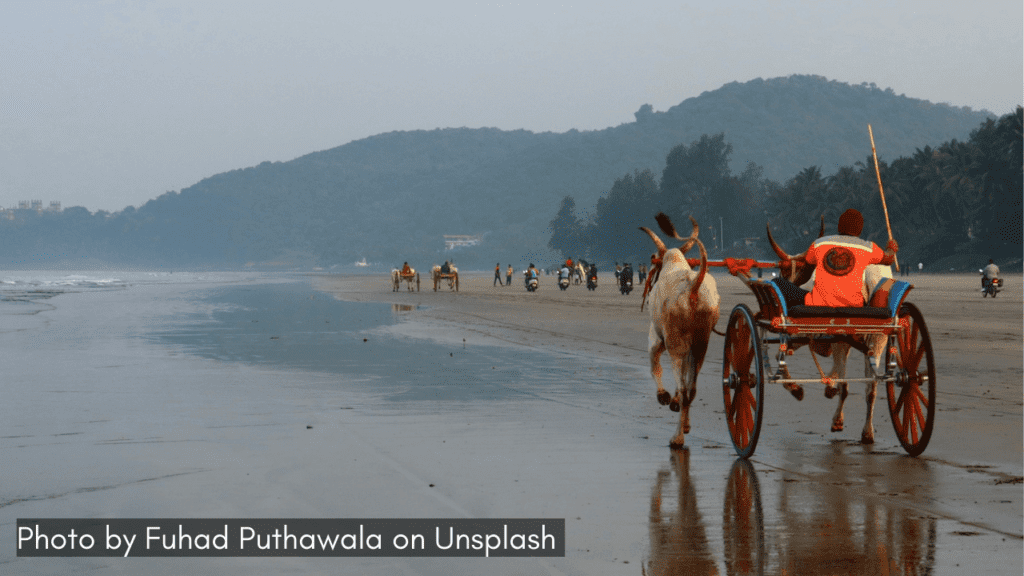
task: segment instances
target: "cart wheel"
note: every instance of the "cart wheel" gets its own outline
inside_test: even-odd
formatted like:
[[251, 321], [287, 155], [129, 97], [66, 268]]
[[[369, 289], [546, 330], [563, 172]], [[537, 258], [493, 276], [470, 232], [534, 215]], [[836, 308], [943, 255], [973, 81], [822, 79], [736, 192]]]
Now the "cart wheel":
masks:
[[740, 458], [734, 462], [728, 479], [724, 501], [722, 525], [726, 574], [733, 575], [764, 574], [765, 565], [764, 526], [759, 486], [755, 470], [748, 460]]
[[455, 291], [458, 292], [459, 290], [459, 278], [457, 272], [455, 275], [454, 281]]
[[886, 386], [889, 411], [894, 428], [902, 446], [910, 456], [917, 456], [925, 450], [932, 434], [935, 414], [936, 383], [933, 353], [926, 324], [919, 310], [913, 304], [904, 303], [900, 309], [899, 320], [903, 327], [895, 336], [895, 347], [891, 343], [886, 354], [887, 367], [894, 359], [896, 366], [895, 381], [888, 381]]
[[732, 442], [737, 453], [741, 458], [749, 458], [754, 452], [759, 436], [763, 414], [764, 380], [762, 370], [762, 353], [756, 326], [749, 308], [740, 303], [731, 312], [726, 332], [723, 365], [723, 389], [726, 417]]
[[416, 291], [419, 292], [420, 290], [420, 276], [418, 272], [416, 275]]

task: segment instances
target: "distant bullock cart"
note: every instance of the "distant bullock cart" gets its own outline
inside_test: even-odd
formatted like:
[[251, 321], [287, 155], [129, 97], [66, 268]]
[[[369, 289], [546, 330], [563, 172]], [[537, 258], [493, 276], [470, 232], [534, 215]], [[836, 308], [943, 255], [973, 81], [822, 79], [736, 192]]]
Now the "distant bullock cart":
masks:
[[448, 272], [442, 272], [442, 265], [435, 265], [432, 270], [433, 287], [434, 291], [437, 291], [442, 282], [446, 281], [450, 290], [459, 291], [459, 285], [458, 272], [455, 266], [448, 266]]
[[401, 282], [406, 281], [408, 291], [413, 291], [413, 285], [415, 282], [415, 290], [419, 292], [420, 286], [420, 275], [415, 270], [410, 268], [410, 272], [403, 274], [398, 268], [392, 270], [392, 277], [393, 291], [399, 291]]

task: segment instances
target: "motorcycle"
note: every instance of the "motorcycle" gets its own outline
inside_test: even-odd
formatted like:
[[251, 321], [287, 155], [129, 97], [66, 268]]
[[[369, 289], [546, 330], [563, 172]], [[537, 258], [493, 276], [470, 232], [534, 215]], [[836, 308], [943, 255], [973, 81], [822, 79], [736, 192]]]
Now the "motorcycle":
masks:
[[978, 271], [982, 273], [982, 288], [983, 298], [991, 295], [994, 299], [1003, 286], [1003, 282], [1002, 279], [998, 278], [989, 279], [985, 277], [983, 271]]
[[568, 277], [562, 277], [561, 279], [560, 277], [558, 284], [560, 289], [563, 291], [567, 290], [570, 284], [570, 281]]
[[626, 266], [621, 272], [619, 276], [620, 290], [621, 294], [628, 295], [633, 288], [633, 275], [631, 267]]
[[538, 289], [539, 281], [536, 275], [531, 275], [528, 271], [525, 275], [525, 285], [528, 292], [534, 292]]
[[597, 277], [596, 268], [591, 268], [587, 273], [587, 288], [592, 291], [596, 290], [597, 286]]

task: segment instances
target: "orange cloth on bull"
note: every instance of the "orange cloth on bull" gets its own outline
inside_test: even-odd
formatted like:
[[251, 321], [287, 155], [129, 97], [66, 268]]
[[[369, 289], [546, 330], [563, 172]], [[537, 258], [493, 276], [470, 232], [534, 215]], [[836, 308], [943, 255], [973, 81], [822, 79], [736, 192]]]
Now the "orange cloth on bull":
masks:
[[405, 264], [402, 269], [401, 273], [404, 275], [407, 275], [412, 273], [412, 268], [407, 264]]
[[862, 291], [864, 270], [868, 265], [881, 263], [885, 255], [882, 249], [872, 242], [852, 236], [840, 235], [832, 235], [817, 239], [807, 252], [806, 263], [815, 265], [815, 282], [813, 290], [805, 296], [804, 305], [840, 307], [859, 307], [864, 305]]

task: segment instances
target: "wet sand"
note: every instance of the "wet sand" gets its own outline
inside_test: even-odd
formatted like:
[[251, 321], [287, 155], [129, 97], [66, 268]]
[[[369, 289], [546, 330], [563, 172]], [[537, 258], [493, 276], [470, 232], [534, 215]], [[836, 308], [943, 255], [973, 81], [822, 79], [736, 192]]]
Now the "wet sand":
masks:
[[[848, 508], [854, 500], [871, 511], [880, 506], [895, 514], [909, 513], [941, 525], [935, 545], [955, 558], [971, 557], [966, 551], [985, 547], [978, 540], [991, 539], [1011, 563], [1007, 570], [976, 557], [976, 568], [993, 573], [1016, 573], [1020, 565], [1022, 513], [1022, 407], [1024, 403], [1022, 277], [1007, 277], [1007, 289], [996, 299], [982, 298], [976, 276], [911, 275], [908, 279], [915, 287], [907, 299], [921, 309], [930, 332], [936, 363], [939, 414], [929, 447], [920, 458], [906, 458], [889, 421], [884, 390], [880, 390], [875, 409], [876, 444], [867, 447], [858, 443], [864, 419], [863, 388], [854, 384], [845, 408], [846, 430], [835, 433], [828, 431], [836, 404], [810, 385], [804, 402], [797, 402], [781, 390], [768, 390], [764, 430], [753, 463], [756, 474], [781, 482], [787, 492], [802, 491], [813, 500], [836, 496]], [[636, 369], [622, 385], [636, 395], [611, 411], [643, 410], [636, 418], [657, 420], [647, 427], [653, 444], [665, 454], [675, 418], [656, 404], [646, 351], [649, 315], [639, 310], [639, 291], [623, 297], [607, 281], [592, 293], [577, 285], [562, 293], [548, 276], [537, 293], [527, 293], [518, 280], [510, 287], [493, 287], [489, 275], [463, 277], [458, 294], [449, 290], [393, 293], [381, 278], [322, 281], [317, 286], [343, 299], [386, 301], [415, 308], [408, 322], [390, 328], [410, 336], [435, 338], [452, 343], [498, 343], [551, 351], [573, 357], [613, 360]], [[703, 464], [732, 454], [715, 381], [720, 370], [723, 338], [714, 334], [701, 376], [686, 462]], [[722, 313], [718, 328], [724, 330], [729, 311], [737, 304], [756, 305], [752, 296], [737, 279], [716, 273]], [[814, 368], [804, 349], [790, 362], [795, 375], [813, 378]], [[776, 508], [781, 531], [789, 540], [791, 514]], [[956, 560], [935, 573], [958, 572]], [[860, 360], [851, 356], [851, 370], [860, 370]], [[880, 566], [852, 572], [885, 572]], [[830, 510], [827, 515], [850, 516], [846, 511]], [[839, 525], [851, 523], [851, 518], [835, 518]], [[817, 573], [806, 565], [799, 573]], [[723, 486], [710, 491], [721, 496]]]
[[[0, 453], [4, 455], [4, 481], [0, 497], [0, 572], [18, 574], [90, 571], [97, 573], [522, 574], [914, 574], [1019, 574], [1022, 570], [1022, 278], [1011, 276], [998, 300], [981, 299], [976, 277], [911, 276], [916, 288], [909, 298], [923, 310], [935, 346], [940, 410], [930, 447], [919, 459], [903, 456], [879, 396], [875, 419], [876, 445], [858, 443], [864, 411], [862, 390], [852, 389], [843, 433], [828, 432], [834, 404], [812, 388], [800, 404], [783, 391], [768, 389], [763, 438], [749, 465], [736, 460], [727, 436], [716, 384], [723, 339], [715, 336], [701, 377], [686, 451], [666, 447], [677, 416], [657, 404], [646, 364], [647, 313], [639, 311], [639, 292], [623, 297], [606, 282], [593, 294], [578, 286], [560, 293], [548, 276], [534, 295], [518, 284], [495, 288], [487, 275], [463, 274], [459, 291], [392, 292], [387, 277], [311, 276], [308, 298], [386, 304], [395, 319], [346, 333], [309, 314], [309, 324], [258, 332], [253, 321], [242, 334], [284, 345], [301, 335], [306, 346], [367, 346], [366, 351], [394, 349], [395, 358], [367, 358], [378, 366], [354, 382], [343, 362], [313, 362], [290, 353], [275, 361], [272, 351], [243, 358], [204, 352], [229, 337], [213, 322], [202, 336], [153, 339], [152, 330], [195, 329], [181, 318], [210, 313], [192, 288], [61, 295], [58, 305], [11, 318], [0, 335], [6, 350]], [[255, 559], [31, 559], [14, 557], [14, 520], [34, 517], [343, 518], [464, 518], [553, 517], [567, 519], [565, 559]], [[753, 301], [737, 280], [718, 274], [724, 318], [735, 303]], [[160, 316], [150, 310], [156, 300], [175, 303]], [[109, 310], [100, 323], [85, 310]]]

